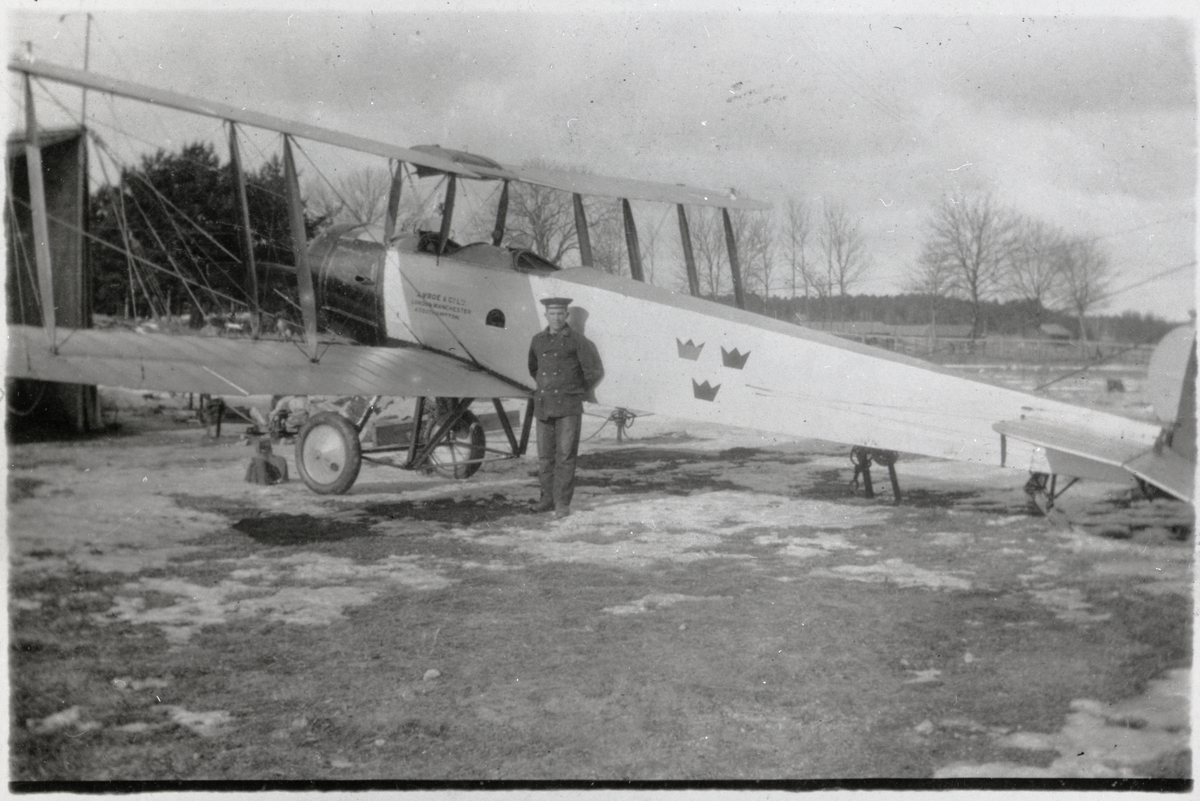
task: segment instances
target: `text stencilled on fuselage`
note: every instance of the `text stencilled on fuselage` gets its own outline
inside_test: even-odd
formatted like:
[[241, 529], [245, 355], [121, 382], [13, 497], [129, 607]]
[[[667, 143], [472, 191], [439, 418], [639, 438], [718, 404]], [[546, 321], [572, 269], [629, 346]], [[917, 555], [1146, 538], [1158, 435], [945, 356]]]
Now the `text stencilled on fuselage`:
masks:
[[472, 310], [467, 305], [467, 301], [461, 298], [437, 293], [418, 293], [412, 304], [414, 312], [458, 319], [459, 317], [472, 314]]

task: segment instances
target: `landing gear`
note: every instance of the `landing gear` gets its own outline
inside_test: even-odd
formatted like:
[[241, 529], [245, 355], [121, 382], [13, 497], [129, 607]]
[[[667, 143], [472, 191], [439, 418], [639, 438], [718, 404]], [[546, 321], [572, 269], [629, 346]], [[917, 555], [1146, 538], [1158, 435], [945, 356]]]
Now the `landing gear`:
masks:
[[[439, 444], [428, 452], [428, 468], [442, 475], [458, 479], [468, 479], [478, 471], [486, 454], [486, 435], [476, 415], [465, 409], [454, 423]], [[430, 419], [426, 427], [428, 436], [432, 436], [453, 412], [453, 407], [443, 411], [439, 402], [438, 414]]]
[[874, 492], [870, 469], [872, 463], [887, 467], [893, 493], [893, 504], [900, 504], [901, 496], [895, 465], [898, 458], [898, 452], [894, 451], [855, 446], [851, 451], [851, 460], [855, 467], [855, 472], [851, 484], [852, 488], [856, 489], [861, 476], [865, 497], [869, 499], [874, 498]]
[[370, 398], [355, 421], [334, 411], [321, 412], [308, 419], [297, 433], [295, 458], [297, 470], [307, 486], [319, 494], [343, 494], [353, 486], [364, 460], [405, 469], [436, 473], [456, 479], [466, 479], [475, 474], [485, 461], [516, 458], [524, 454], [532, 418], [532, 402], [527, 406], [525, 422], [519, 441], [500, 399], [493, 399], [499, 422], [509, 440], [510, 452], [488, 450], [483, 423], [470, 409], [473, 398], [417, 398], [413, 418], [376, 424], [373, 443], [364, 451], [360, 436], [370, 418], [378, 411], [379, 397]]
[[1042, 516], [1049, 515], [1054, 508], [1056, 501], [1072, 486], [1077, 482], [1078, 478], [1072, 478], [1061, 490], [1057, 488], [1057, 475], [1033, 472], [1024, 487], [1031, 513]]
[[322, 412], [310, 418], [301, 429], [297, 437], [295, 448], [295, 460], [299, 474], [308, 487], [319, 494], [342, 494], [349, 490], [356, 480], [361, 466], [362, 455], [358, 432], [352, 423], [336, 412]]

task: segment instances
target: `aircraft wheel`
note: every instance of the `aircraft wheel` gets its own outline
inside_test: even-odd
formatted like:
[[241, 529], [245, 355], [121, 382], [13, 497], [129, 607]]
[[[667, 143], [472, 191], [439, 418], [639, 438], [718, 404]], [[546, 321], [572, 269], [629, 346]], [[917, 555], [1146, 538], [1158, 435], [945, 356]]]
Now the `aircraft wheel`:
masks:
[[477, 417], [471, 412], [467, 410], [456, 427], [441, 444], [434, 448], [429, 457], [429, 466], [440, 474], [458, 479], [466, 479], [478, 472], [486, 452], [486, 435]]
[[361, 444], [356, 430], [348, 420], [335, 412], [322, 412], [311, 417], [304, 425], [297, 436], [295, 448], [295, 461], [302, 479], [309, 488], [320, 494], [342, 494], [349, 490], [356, 480], [361, 466]]

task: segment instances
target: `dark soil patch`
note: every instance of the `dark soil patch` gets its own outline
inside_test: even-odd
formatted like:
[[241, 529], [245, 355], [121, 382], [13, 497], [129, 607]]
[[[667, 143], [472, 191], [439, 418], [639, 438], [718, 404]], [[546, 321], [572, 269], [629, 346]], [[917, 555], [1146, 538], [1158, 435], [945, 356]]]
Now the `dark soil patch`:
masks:
[[39, 479], [15, 476], [10, 475], [8, 481], [8, 502], [14, 504], [26, 499], [33, 498], [38, 487], [44, 485], [45, 481]]
[[723, 466], [738, 466], [752, 460], [769, 460], [773, 463], [791, 465], [808, 463], [810, 459], [802, 455], [784, 455], [759, 448], [737, 447], [717, 452], [700, 451], [677, 448], [654, 448], [636, 447], [623, 450], [614, 450], [583, 454], [577, 459], [577, 467], [582, 470], [635, 470], [649, 462], [653, 471], [677, 469], [685, 465], [708, 464], [719, 464]]
[[981, 493], [973, 491], [940, 491], [924, 489], [916, 489], [906, 492], [902, 489], [902, 504], [909, 507], [918, 508], [932, 508], [943, 509], [960, 508], [965, 505], [969, 505], [981, 511], [1002, 510], [1006, 507], [986, 503], [981, 505], [973, 502], [980, 498]]
[[761, 449], [744, 447], [715, 452], [705, 452], [677, 449], [642, 448], [587, 454], [578, 458], [577, 486], [609, 487], [625, 494], [661, 493], [671, 495], [688, 495], [698, 492], [745, 490], [746, 486], [703, 470], [687, 469], [700, 465], [713, 465], [714, 471], [745, 466], [748, 462], [769, 460], [772, 465], [796, 465], [808, 463], [810, 459], [804, 456], [785, 456]]
[[272, 514], [241, 519], [232, 525], [233, 529], [262, 544], [274, 546], [288, 546], [344, 540], [352, 538], [377, 536], [370, 531], [368, 523], [314, 517], [310, 515]]
[[852, 473], [848, 470], [825, 469], [810, 472], [812, 482], [801, 490], [800, 494], [806, 498], [844, 502], [857, 495], [848, 478]]
[[443, 523], [455, 526], [466, 526], [497, 521], [516, 515], [529, 514], [531, 509], [526, 501], [514, 501], [501, 494], [497, 493], [485, 498], [443, 498], [420, 501], [402, 501], [365, 504], [355, 507], [363, 510], [368, 516], [377, 520], [389, 520], [408, 519]]
[[611, 488], [625, 495], [653, 493], [672, 495], [689, 495], [695, 492], [709, 492], [725, 490], [745, 490], [745, 487], [726, 479], [719, 479], [705, 473], [691, 472], [673, 474], [665, 470], [633, 477], [623, 476], [599, 476], [577, 475], [576, 486], [590, 486]]

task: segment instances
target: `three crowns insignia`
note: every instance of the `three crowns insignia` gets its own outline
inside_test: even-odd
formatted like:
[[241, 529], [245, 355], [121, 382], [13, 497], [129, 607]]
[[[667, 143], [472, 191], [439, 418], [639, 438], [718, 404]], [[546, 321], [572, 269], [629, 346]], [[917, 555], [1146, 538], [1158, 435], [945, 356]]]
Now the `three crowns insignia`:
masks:
[[741, 354], [736, 347], [731, 351], [727, 351], [722, 346], [721, 350], [723, 363], [725, 367], [742, 370], [750, 354], [749, 350], [745, 354]]
[[677, 338], [678, 356], [681, 358], [696, 361], [699, 357], [704, 344], [697, 345], [690, 339], [685, 343]]
[[700, 385], [692, 378], [694, 398], [707, 401], [714, 401], [721, 385], [711, 386], [707, 380]]

